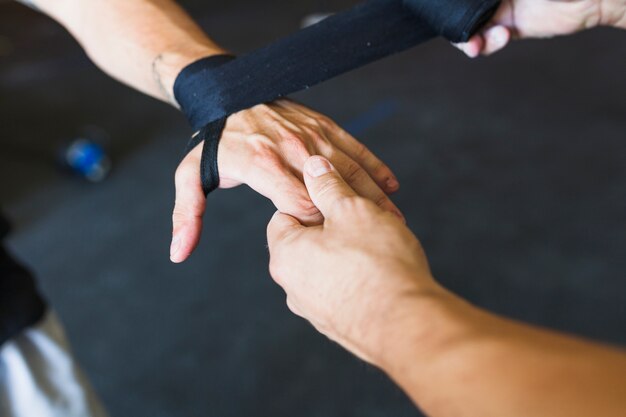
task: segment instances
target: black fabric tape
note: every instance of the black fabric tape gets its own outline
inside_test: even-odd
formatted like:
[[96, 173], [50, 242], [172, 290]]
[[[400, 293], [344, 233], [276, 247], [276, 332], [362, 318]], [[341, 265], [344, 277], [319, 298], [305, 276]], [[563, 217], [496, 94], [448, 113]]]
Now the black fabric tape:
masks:
[[413, 14], [426, 23], [439, 36], [441, 36], [454, 43], [465, 42], [485, 24], [492, 17], [501, 1], [469, 0], [404, 0], [405, 5]]
[[201, 159], [200, 174], [202, 182], [202, 186], [205, 196], [219, 187], [218, 154], [218, 149], [220, 140], [227, 121], [227, 116], [209, 123], [203, 128], [189, 142], [186, 149], [185, 154], [190, 152], [201, 143], [204, 142]]
[[[438, 36], [443, 36], [454, 42], [466, 41], [491, 17], [499, 4], [500, 0], [369, 0], [349, 10], [330, 17], [319, 23], [236, 59], [228, 56], [208, 57], [186, 67], [176, 79], [174, 91], [177, 100], [194, 129], [199, 129], [211, 123], [217, 123], [223, 127], [224, 123], [219, 121], [235, 113], [262, 103], [267, 103], [315, 85], [349, 71], [410, 48]], [[202, 177], [203, 187], [207, 193], [219, 186], [219, 178]], [[204, 141], [219, 142], [221, 134], [211, 128], [212, 135], [203, 135]], [[207, 166], [217, 166], [217, 162], [206, 162]], [[217, 171], [207, 170], [210, 175], [218, 175]]]

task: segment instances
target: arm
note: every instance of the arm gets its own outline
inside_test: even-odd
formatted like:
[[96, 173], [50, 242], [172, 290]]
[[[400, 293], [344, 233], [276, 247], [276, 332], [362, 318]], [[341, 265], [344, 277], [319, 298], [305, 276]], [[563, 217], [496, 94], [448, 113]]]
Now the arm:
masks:
[[[415, 313], [404, 322], [394, 323], [397, 344], [390, 347], [379, 360], [383, 368], [430, 416], [437, 417], [467, 416], [550, 417], [581, 417], [593, 415], [607, 417], [620, 417], [626, 408], [626, 356], [623, 351], [500, 318], [469, 305], [448, 293], [425, 301], [412, 300], [405, 309]], [[430, 322], [425, 326], [423, 320], [426, 316]]]
[[387, 372], [427, 414], [433, 417], [528, 417], [553, 417], [622, 416], [626, 405], [626, 355], [619, 350], [504, 319], [476, 308], [446, 291], [434, 280], [419, 242], [400, 221], [356, 195], [326, 160], [315, 156], [305, 164], [305, 180], [312, 198], [326, 219], [322, 226], [305, 227], [288, 215], [276, 214], [268, 227], [271, 275], [285, 289], [288, 304], [293, 312], [307, 319], [320, 331], [357, 355]]
[[49, 15], [59, 22], [78, 40], [94, 63], [114, 78], [144, 93], [177, 106], [173, 96], [173, 87], [176, 76], [184, 67], [200, 58], [226, 52], [205, 35], [205, 34], [175, 2], [168, 0], [110, 0], [106, 1], [86, 0], [20, 0], [24, 3]]
[[599, 26], [607, 26], [626, 29], [626, 0], [504, 0], [502, 4], [494, 17], [479, 34], [475, 35], [468, 43], [456, 45], [469, 56], [489, 55], [505, 47], [511, 39], [546, 38], [574, 33]]
[[[315, 154], [325, 155], [331, 159], [360, 194], [377, 202], [388, 210], [400, 213], [386, 194], [397, 190], [399, 185], [390, 169], [354, 138], [325, 116], [291, 101], [281, 100], [237, 113], [229, 118], [219, 148], [218, 162], [221, 188], [229, 188], [246, 184], [272, 201], [278, 209], [295, 216], [305, 223], [319, 223], [323, 218], [312, 203], [302, 182], [302, 166], [308, 157]], [[185, 66], [203, 57], [224, 53], [223, 49], [210, 40], [185, 12], [171, 0], [20, 0], [54, 18], [72, 33], [99, 67], [115, 78], [142, 92], [177, 106], [173, 96], [173, 87], [176, 77]], [[173, 214], [173, 234], [170, 254], [173, 262], [181, 262], [188, 258], [199, 242], [206, 200], [202, 190], [199, 172], [202, 147], [202, 143], [185, 157], [176, 173], [176, 202]]]

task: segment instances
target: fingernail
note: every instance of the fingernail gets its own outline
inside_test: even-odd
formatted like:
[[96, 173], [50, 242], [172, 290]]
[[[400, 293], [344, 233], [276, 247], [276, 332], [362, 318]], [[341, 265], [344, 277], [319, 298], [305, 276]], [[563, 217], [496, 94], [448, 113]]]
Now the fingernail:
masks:
[[399, 186], [399, 182], [394, 178], [389, 178], [386, 183], [387, 188], [391, 190], [394, 190], [398, 188]]
[[180, 248], [181, 244], [181, 239], [177, 236], [175, 237], [174, 237], [171, 243], [170, 252], [170, 257], [173, 261], [173, 258], [178, 252]]
[[317, 157], [310, 158], [307, 164], [306, 169], [307, 173], [313, 177], [319, 177], [328, 173], [332, 171], [332, 166], [328, 160], [319, 156], [315, 156]]

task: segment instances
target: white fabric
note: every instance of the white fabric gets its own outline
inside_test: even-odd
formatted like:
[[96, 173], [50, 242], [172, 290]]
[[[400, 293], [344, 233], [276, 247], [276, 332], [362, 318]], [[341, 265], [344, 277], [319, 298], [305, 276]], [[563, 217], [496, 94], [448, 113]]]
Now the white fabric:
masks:
[[0, 347], [0, 417], [106, 417], [106, 413], [90, 385], [84, 377], [71, 353], [61, 325], [54, 313], [48, 313], [42, 322]]

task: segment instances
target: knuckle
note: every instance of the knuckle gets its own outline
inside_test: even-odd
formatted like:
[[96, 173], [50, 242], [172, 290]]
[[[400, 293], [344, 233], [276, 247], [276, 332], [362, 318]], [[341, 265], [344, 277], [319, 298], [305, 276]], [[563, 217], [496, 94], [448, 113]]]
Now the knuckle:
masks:
[[329, 140], [326, 137], [321, 131], [311, 128], [305, 128], [305, 132], [307, 136], [308, 141], [316, 150], [323, 151], [327, 149], [330, 144]]
[[345, 167], [343, 171], [343, 175], [345, 180], [349, 183], [354, 183], [359, 181], [363, 179], [364, 175], [366, 175], [360, 165], [353, 161], [350, 161]]
[[318, 198], [327, 198], [328, 195], [331, 195], [337, 191], [341, 186], [341, 181], [335, 177], [331, 177], [318, 186], [317, 192]]
[[354, 146], [354, 151], [357, 158], [362, 159], [366, 159], [370, 157], [371, 153], [367, 147], [363, 144], [362, 143], [357, 141]]
[[302, 126], [300, 130], [301, 130], [302, 134], [306, 136], [308, 140], [313, 140], [317, 141], [322, 140], [323, 137], [320, 131], [315, 127], [305, 125], [303, 126]]
[[189, 220], [187, 216], [178, 213], [174, 213], [172, 216], [172, 224], [175, 228], [184, 226], [189, 223]]
[[174, 179], [176, 187], [182, 187], [187, 186], [192, 183], [195, 178], [198, 174], [200, 169], [199, 164], [194, 164], [195, 168], [191, 168], [191, 165], [183, 163], [178, 166], [175, 172]]
[[374, 157], [373, 166], [372, 165], [373, 174], [378, 176], [382, 176], [387, 175], [391, 173], [391, 171], [387, 165], [377, 158]]
[[373, 154], [369, 148], [365, 145], [357, 141], [354, 146], [355, 157], [362, 161], [367, 161], [371, 171], [373, 175], [382, 175], [386, 173], [389, 169], [386, 164]]
[[324, 130], [330, 131], [338, 129], [337, 128], [337, 126], [333, 120], [326, 116], [320, 115], [316, 117], [316, 122], [319, 127]]
[[185, 167], [184, 163], [182, 163], [176, 168], [175, 173], [175, 179], [177, 180], [183, 176], [185, 171]]
[[344, 212], [357, 213], [362, 213], [367, 211], [372, 203], [366, 199], [361, 197], [355, 196], [346, 196], [348, 197], [343, 197], [336, 200], [332, 208]]
[[184, 220], [197, 218], [201, 217], [205, 207], [205, 203], [204, 200], [198, 199], [193, 199], [185, 202], [177, 201], [175, 202], [175, 206], [172, 214], [172, 218], [176, 220]]
[[179, 212], [175, 211], [174, 211], [172, 215], [172, 220], [174, 224], [181, 224], [187, 221], [187, 216]]
[[318, 135], [314, 140], [314, 144], [317, 154], [323, 155], [330, 159], [337, 153], [337, 149], [333, 143], [324, 135]]
[[309, 150], [307, 144], [308, 140], [307, 139], [311, 137], [306, 131], [299, 129], [299, 131], [286, 131], [281, 134], [281, 144], [289, 153], [302, 154], [308, 154]]
[[191, 215], [187, 210], [177, 209], [175, 209], [172, 214], [172, 219], [174, 223], [179, 224], [185, 223], [194, 218], [195, 216]]
[[294, 302], [288, 296], [286, 300], [286, 304], [288, 309], [294, 314], [298, 316], [301, 316], [301, 312], [300, 311], [296, 306]]
[[292, 208], [294, 212], [298, 214], [297, 218], [300, 217], [310, 218], [315, 216], [320, 213], [318, 209], [315, 205], [310, 199], [301, 197], [296, 199], [292, 202], [293, 207]]
[[266, 104], [262, 103], [255, 106], [249, 109], [251, 112], [256, 113], [270, 120], [280, 119], [280, 114], [275, 105], [270, 104]]
[[379, 207], [385, 206], [389, 201], [388, 197], [382, 193], [381, 193], [374, 199], [374, 203]]
[[344, 213], [353, 213], [358, 211], [360, 197], [346, 196], [338, 198], [332, 203], [330, 207], [331, 211], [335, 212]]
[[284, 276], [286, 268], [283, 262], [279, 261], [276, 255], [272, 254], [270, 258], [269, 267], [269, 272], [271, 276], [275, 282], [282, 286], [284, 282]]
[[270, 275], [275, 279], [280, 275], [280, 265], [277, 261], [275, 255], [274, 255], [270, 257], [269, 268]]
[[258, 133], [249, 135], [246, 139], [246, 143], [250, 146], [254, 153], [263, 154], [273, 151], [274, 144], [270, 137], [266, 135]]
[[280, 156], [276, 149], [276, 147], [272, 140], [267, 136], [258, 134], [256, 134], [249, 137], [249, 143], [251, 147], [250, 159], [247, 165], [249, 166], [256, 165], [260, 165], [272, 170], [281, 169], [283, 164]]

